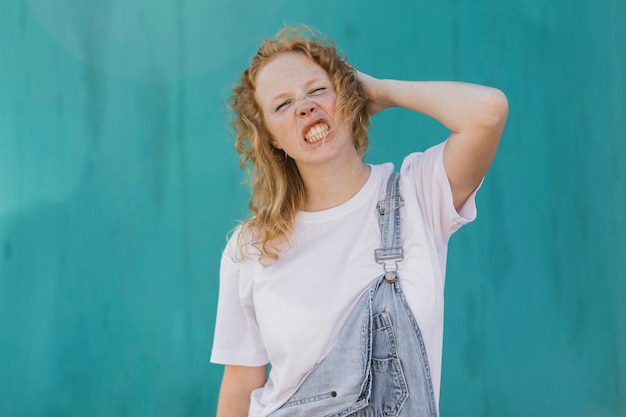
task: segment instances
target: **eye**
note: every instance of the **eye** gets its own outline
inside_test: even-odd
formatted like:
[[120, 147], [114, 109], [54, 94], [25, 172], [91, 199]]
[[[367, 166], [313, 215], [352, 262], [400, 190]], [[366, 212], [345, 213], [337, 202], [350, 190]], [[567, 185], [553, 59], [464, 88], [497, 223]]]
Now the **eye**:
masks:
[[291, 104], [291, 100], [286, 100], [278, 105], [275, 109], [276, 113], [277, 112], [284, 108], [290, 104]]
[[320, 94], [326, 91], [326, 87], [317, 87], [310, 91], [309, 92], [310, 95], [315, 95]]

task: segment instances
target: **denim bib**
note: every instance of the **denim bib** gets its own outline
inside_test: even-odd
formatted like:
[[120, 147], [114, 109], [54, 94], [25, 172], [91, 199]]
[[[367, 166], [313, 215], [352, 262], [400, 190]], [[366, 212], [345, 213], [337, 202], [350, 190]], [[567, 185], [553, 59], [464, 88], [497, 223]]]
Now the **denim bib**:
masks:
[[418, 325], [405, 299], [397, 273], [397, 264], [403, 260], [400, 220], [400, 207], [404, 204], [399, 192], [399, 174], [393, 173], [388, 183], [385, 198], [377, 204], [381, 234], [381, 247], [375, 251], [375, 259], [382, 267], [383, 273], [361, 297], [347, 319], [332, 350], [306, 378], [294, 395], [278, 409], [270, 414], [271, 417], [383, 417], [437, 417], [437, 406], [432, 385], [425, 345]]

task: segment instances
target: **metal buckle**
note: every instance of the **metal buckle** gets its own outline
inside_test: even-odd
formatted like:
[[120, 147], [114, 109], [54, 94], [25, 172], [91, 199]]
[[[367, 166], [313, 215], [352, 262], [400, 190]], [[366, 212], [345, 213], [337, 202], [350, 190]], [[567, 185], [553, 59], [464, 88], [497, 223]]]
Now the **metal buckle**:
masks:
[[386, 281], [390, 284], [396, 283], [398, 280], [397, 275], [395, 270], [393, 271], [386, 271], [384, 275]]

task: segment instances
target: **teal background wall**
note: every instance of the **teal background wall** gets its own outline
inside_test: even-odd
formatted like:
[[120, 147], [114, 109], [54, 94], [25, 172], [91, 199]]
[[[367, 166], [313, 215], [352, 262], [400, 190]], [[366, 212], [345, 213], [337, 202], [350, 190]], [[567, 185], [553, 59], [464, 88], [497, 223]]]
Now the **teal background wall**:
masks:
[[[626, 45], [626, 1], [467, 0], [386, 2], [357, 0], [307, 2], [228, 0], [156, 0], [149, 2], [118, 0], [0, 0], [0, 416], [214, 416], [222, 367], [209, 364], [218, 286], [218, 262], [227, 232], [246, 214], [247, 194], [232, 146], [225, 103], [231, 86], [262, 39], [273, 35], [284, 23], [307, 22], [333, 37], [357, 68], [382, 78], [449, 79], [482, 83], [502, 88], [510, 99], [510, 117], [498, 156], [478, 197], [479, 219], [452, 239], [448, 266], [445, 345], [441, 405], [442, 416], [626, 416]], [[447, 131], [427, 118], [395, 108], [375, 117], [367, 160], [400, 162], [404, 154], [443, 141]]]

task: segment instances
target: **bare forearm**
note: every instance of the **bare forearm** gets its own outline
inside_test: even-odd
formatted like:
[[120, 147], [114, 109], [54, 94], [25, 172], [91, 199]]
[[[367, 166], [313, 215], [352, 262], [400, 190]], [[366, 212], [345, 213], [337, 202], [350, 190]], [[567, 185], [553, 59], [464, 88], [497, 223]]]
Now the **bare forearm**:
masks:
[[375, 79], [363, 74], [362, 76], [367, 94], [372, 104], [373, 113], [389, 107], [402, 107], [419, 112], [434, 118], [440, 122], [453, 132], [458, 132], [469, 129], [497, 128], [503, 117], [502, 110], [506, 97], [497, 89], [479, 85], [459, 82], [439, 81], [406, 81], [383, 79]]
[[220, 392], [216, 417], [248, 417], [250, 404], [250, 399], [247, 397], [236, 395], [229, 393]]
[[267, 365], [254, 367], [227, 365], [225, 367], [218, 402], [217, 417], [247, 417], [249, 413], [250, 403], [250, 396], [253, 390], [261, 387], [265, 384], [267, 375]]
[[454, 204], [457, 209], [462, 206], [487, 172], [493, 160], [506, 122], [508, 111], [508, 103], [504, 94], [497, 89], [469, 83], [438, 81], [406, 81], [377, 79], [359, 71], [358, 75], [368, 101], [368, 110], [371, 115], [390, 107], [403, 107], [429, 116], [437, 120], [452, 131], [446, 142], [444, 153], [444, 165], [452, 191]]

